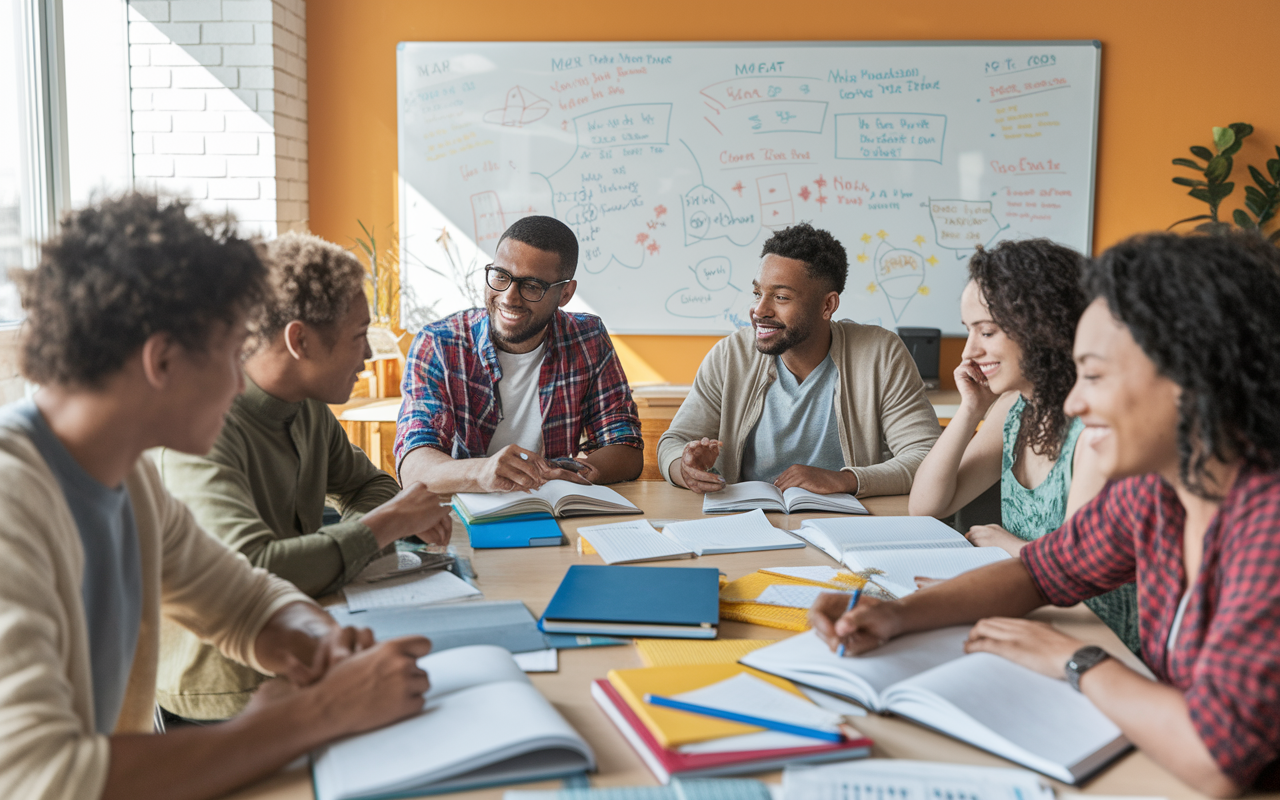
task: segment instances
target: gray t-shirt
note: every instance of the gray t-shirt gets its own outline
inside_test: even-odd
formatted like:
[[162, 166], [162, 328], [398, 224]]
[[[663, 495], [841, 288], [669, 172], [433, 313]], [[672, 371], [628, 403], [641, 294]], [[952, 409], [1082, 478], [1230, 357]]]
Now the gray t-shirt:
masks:
[[88, 631], [96, 731], [107, 736], [113, 732], [123, 703], [139, 633], [142, 607], [142, 579], [137, 529], [126, 487], [107, 488], [86, 472], [56, 436], [33, 401], [24, 400], [5, 407], [2, 414], [26, 432], [59, 483], [76, 525], [83, 545], [85, 569], [82, 578], [81, 591]]
[[836, 471], [845, 466], [840, 443], [834, 398], [839, 372], [829, 354], [801, 384], [787, 368], [780, 357], [776, 357], [777, 380], [767, 390], [760, 419], [747, 439], [742, 459], [741, 480], [746, 481], [765, 481], [771, 483], [789, 467], [798, 464]]

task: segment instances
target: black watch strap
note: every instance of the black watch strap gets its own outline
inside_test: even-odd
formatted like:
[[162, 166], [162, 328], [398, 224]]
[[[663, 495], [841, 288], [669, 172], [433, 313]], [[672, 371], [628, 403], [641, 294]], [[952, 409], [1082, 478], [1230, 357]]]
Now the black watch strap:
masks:
[[1080, 691], [1079, 681], [1082, 675], [1087, 671], [1111, 657], [1106, 651], [1097, 646], [1091, 645], [1078, 649], [1065, 664], [1064, 669], [1066, 680], [1076, 691]]

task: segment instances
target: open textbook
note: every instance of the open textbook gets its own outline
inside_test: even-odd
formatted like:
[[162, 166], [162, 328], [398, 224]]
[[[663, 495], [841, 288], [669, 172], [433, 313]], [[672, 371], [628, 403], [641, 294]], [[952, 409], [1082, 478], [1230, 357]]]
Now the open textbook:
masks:
[[975, 547], [963, 536], [945, 524], [931, 517], [896, 516], [861, 519], [829, 519], [807, 520], [795, 533], [855, 571], [869, 575], [869, 579], [899, 599], [916, 591], [915, 577], [949, 579], [963, 573], [1011, 557], [1003, 549], [995, 547]]
[[536, 490], [492, 493], [459, 493], [454, 496], [471, 521], [483, 521], [492, 518], [538, 512], [547, 512], [559, 517], [605, 514], [639, 514], [641, 510], [617, 492], [605, 486], [583, 485], [563, 480], [551, 480]]
[[762, 510], [729, 517], [671, 522], [658, 532], [646, 519], [579, 528], [579, 536], [585, 539], [608, 564], [628, 563], [740, 552], [804, 548], [804, 542], [770, 524]]
[[845, 493], [821, 494], [797, 487], [781, 490], [772, 484], [761, 481], [747, 481], [728, 485], [723, 490], [704, 495], [703, 514], [728, 513], [758, 509], [788, 513], [807, 511], [858, 514], [868, 514], [867, 509], [853, 495]]
[[1117, 727], [1081, 694], [1059, 679], [1050, 678], [987, 653], [965, 654], [963, 648], [970, 627], [958, 626], [904, 636], [861, 656], [843, 658], [836, 655], [811, 631], [749, 653], [740, 660], [744, 665], [853, 700], [876, 712], [894, 713], [1062, 781], [1073, 784], [1085, 780], [1131, 746]]
[[595, 758], [591, 748], [535, 688], [504, 648], [481, 645], [454, 649], [424, 657], [417, 663], [428, 672], [431, 684], [422, 713], [392, 725], [331, 744], [312, 755], [316, 800], [342, 800], [414, 795], [560, 777], [595, 769]]

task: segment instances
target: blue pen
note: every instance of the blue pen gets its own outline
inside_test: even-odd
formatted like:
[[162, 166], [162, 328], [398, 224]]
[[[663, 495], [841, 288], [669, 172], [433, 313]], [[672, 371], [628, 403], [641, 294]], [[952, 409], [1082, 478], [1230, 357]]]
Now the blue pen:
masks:
[[[861, 591], [860, 589], [855, 589], [852, 593], [848, 602], [845, 612], [846, 614], [854, 608], [859, 599]], [[841, 643], [836, 651], [837, 657], [844, 657], [846, 651], [845, 644]]]
[[768, 729], [837, 743], [845, 741], [845, 736], [839, 732], [826, 731], [764, 718], [698, 705], [652, 694], [644, 694], [644, 701], [650, 704], [764, 728]]

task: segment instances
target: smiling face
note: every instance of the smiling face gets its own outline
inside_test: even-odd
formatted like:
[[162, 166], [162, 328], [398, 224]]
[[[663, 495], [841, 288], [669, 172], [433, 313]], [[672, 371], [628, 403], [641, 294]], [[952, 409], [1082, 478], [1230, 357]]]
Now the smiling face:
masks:
[[1025, 379], [1021, 369], [1022, 350], [993, 319], [982, 293], [976, 282], [971, 280], [966, 284], [961, 297], [961, 319], [968, 333], [962, 358], [975, 364], [986, 380], [990, 390], [998, 395], [1015, 389], [1029, 396], [1032, 388]]
[[[805, 262], [768, 253], [762, 260], [759, 274], [752, 284], [755, 303], [750, 312], [758, 351], [767, 355], [780, 355], [808, 340], [817, 324], [825, 319], [829, 319], [838, 304], [838, 295], [829, 290], [828, 283], [811, 275]], [[836, 299], [833, 305], [828, 298], [833, 295]]]
[[1086, 428], [1079, 441], [1096, 451], [1099, 466], [1109, 480], [1155, 472], [1174, 483], [1178, 476], [1178, 433], [1180, 388], [1174, 381], [1159, 374], [1155, 366], [1135, 341], [1127, 326], [1115, 319], [1105, 301], [1099, 297], [1089, 305], [1079, 321], [1073, 355], [1077, 366], [1077, 381], [1065, 403], [1066, 414], [1082, 418]]
[[[492, 339], [496, 347], [508, 352], [519, 353], [529, 352], [537, 347], [557, 307], [566, 304], [572, 296], [576, 287], [576, 281], [549, 289], [540, 301], [530, 302], [520, 295], [518, 282], [513, 281], [505, 291], [499, 292], [486, 284], [485, 291], [486, 307], [489, 313]], [[560, 257], [555, 253], [542, 250], [511, 238], [505, 238], [496, 251], [493, 264], [516, 278], [535, 278], [552, 285], [562, 280]]]

